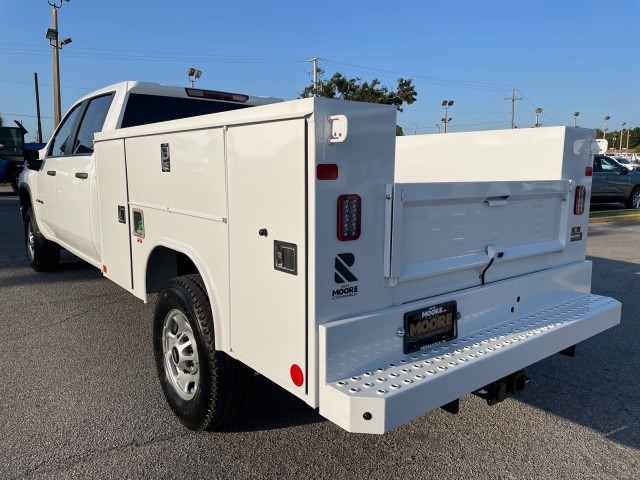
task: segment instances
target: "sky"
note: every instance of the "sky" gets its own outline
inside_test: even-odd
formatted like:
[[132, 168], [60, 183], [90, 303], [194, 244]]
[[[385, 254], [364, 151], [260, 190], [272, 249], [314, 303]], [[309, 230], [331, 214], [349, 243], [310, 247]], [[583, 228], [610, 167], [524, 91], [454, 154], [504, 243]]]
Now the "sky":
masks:
[[[397, 115], [405, 134], [436, 134], [443, 115], [442, 99], [455, 100], [447, 115], [452, 118], [447, 128], [449, 132], [511, 128], [511, 90], [516, 87], [515, 124], [520, 129], [535, 125], [535, 108], [543, 108], [539, 121], [543, 126], [572, 125], [574, 112], [579, 111], [578, 126], [603, 129], [605, 115], [609, 115], [608, 130], [640, 126], [640, 0], [510, 0], [334, 1], [317, 2], [225, 0], [131, 0], [127, 2], [87, 0], [70, 0], [58, 10], [60, 37], [73, 39], [60, 53], [62, 115], [78, 98], [107, 85], [129, 79], [188, 87], [187, 69], [191, 66], [204, 72], [196, 87], [294, 100], [311, 81], [312, 64], [306, 60], [315, 56], [328, 77], [335, 72], [369, 81], [376, 78], [393, 90], [399, 77], [412, 79], [418, 94], [416, 102]], [[29, 132], [26, 140], [33, 141], [37, 130], [34, 73], [38, 73], [43, 134], [46, 140], [53, 130], [52, 50], [44, 34], [51, 25], [51, 7], [46, 0], [0, 0], [0, 112], [7, 126], [20, 119]]]

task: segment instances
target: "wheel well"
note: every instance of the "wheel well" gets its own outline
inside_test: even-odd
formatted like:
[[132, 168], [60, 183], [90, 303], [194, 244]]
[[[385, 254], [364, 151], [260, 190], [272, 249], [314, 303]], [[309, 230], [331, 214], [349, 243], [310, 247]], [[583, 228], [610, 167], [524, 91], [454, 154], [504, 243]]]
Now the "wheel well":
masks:
[[172, 278], [183, 275], [200, 273], [193, 262], [187, 255], [165, 247], [156, 247], [151, 254], [147, 265], [146, 278], [146, 289], [147, 293], [156, 293], [160, 291], [165, 282]]
[[28, 190], [22, 187], [19, 191], [19, 197], [20, 207], [23, 223], [26, 213], [27, 209], [32, 206], [31, 201], [30, 195]]

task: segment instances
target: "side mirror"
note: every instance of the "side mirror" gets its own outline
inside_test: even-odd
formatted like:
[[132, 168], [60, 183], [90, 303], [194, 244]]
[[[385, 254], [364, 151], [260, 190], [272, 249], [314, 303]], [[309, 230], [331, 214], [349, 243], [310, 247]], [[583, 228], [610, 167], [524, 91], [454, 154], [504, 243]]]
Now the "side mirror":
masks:
[[623, 175], [627, 175], [629, 173], [629, 169], [628, 168], [623, 166], [621, 169]]
[[43, 160], [39, 159], [39, 152], [35, 150], [25, 150], [25, 165], [28, 169], [32, 170], [39, 171], [42, 165]]
[[0, 142], [0, 151], [3, 151], [5, 148], [5, 144], [2, 142]]

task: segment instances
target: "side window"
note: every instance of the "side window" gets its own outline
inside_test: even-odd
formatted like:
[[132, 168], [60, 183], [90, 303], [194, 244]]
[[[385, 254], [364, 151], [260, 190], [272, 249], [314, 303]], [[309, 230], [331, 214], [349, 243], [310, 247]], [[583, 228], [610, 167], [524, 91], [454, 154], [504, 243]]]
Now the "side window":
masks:
[[602, 157], [601, 162], [602, 170], [603, 172], [612, 173], [620, 173], [618, 169], [618, 167], [608, 160]]
[[601, 162], [600, 158], [595, 158], [594, 161], [594, 172], [602, 172], [602, 169]]
[[106, 117], [113, 99], [114, 93], [92, 99], [89, 104], [82, 119], [78, 132], [73, 154], [89, 154], [93, 153], [93, 138], [95, 133], [102, 130]]
[[68, 142], [73, 131], [73, 127], [76, 122], [76, 120], [81, 109], [80, 107], [82, 104], [75, 106], [63, 122], [61, 126], [58, 130], [48, 153], [48, 156], [63, 156], [71, 153], [71, 149]]

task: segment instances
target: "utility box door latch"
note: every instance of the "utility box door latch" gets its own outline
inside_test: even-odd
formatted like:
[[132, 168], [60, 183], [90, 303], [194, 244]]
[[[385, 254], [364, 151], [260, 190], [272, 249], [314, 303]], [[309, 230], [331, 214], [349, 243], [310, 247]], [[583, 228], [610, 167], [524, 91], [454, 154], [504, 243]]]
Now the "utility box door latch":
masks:
[[328, 118], [331, 124], [331, 135], [329, 141], [330, 144], [336, 143], [340, 143], [345, 141], [348, 135], [348, 118], [344, 115], [333, 115]]
[[170, 157], [170, 152], [169, 145], [168, 143], [165, 143], [161, 144], [161, 166], [162, 172], [170, 172], [171, 170]]
[[274, 240], [274, 269], [290, 274], [297, 275], [297, 245], [290, 243]]
[[119, 205], [118, 206], [118, 219], [119, 223], [127, 224], [126, 223], [126, 213], [125, 206]]

